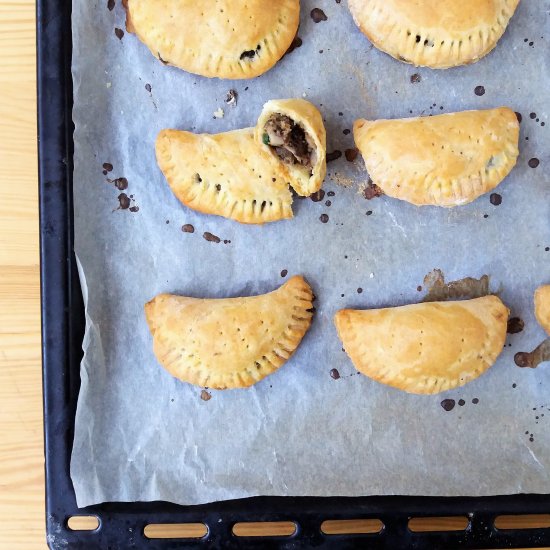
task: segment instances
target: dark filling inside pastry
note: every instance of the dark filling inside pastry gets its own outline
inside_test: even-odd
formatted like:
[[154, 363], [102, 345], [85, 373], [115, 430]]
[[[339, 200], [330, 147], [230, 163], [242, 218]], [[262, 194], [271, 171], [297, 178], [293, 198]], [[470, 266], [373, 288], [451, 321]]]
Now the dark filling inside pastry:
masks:
[[268, 120], [264, 127], [263, 140], [264, 144], [269, 145], [283, 162], [290, 165], [299, 165], [311, 170], [316, 163], [316, 150], [314, 142], [303, 128], [289, 117], [275, 112]]

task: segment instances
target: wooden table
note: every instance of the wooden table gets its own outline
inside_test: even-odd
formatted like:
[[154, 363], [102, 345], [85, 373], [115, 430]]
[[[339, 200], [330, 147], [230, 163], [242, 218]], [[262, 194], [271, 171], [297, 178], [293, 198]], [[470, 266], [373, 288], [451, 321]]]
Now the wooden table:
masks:
[[[0, 548], [11, 550], [46, 549], [44, 521], [44, 473], [41, 382], [40, 342], [38, 223], [36, 138], [35, 51], [35, 6], [33, 0], [0, 0]], [[262, 526], [253, 530], [262, 533]]]

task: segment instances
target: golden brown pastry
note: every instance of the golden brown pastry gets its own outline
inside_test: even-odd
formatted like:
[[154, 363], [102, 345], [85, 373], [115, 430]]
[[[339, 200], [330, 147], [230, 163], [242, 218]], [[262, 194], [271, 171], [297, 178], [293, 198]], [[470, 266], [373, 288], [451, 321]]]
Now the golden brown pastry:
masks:
[[[292, 217], [292, 195], [289, 189], [290, 184], [300, 196], [308, 196], [321, 188], [326, 172], [326, 133], [320, 113], [311, 103], [301, 99], [271, 101], [267, 104], [256, 127], [212, 135], [173, 130], [160, 131], [156, 144], [157, 161], [173, 192], [184, 205], [204, 213], [218, 215], [248, 224], [262, 224]], [[264, 144], [270, 139], [280, 139], [281, 143], [274, 147]]]
[[535, 304], [535, 314], [539, 323], [550, 336], [550, 285], [540, 286], [536, 291], [534, 300]]
[[218, 389], [241, 388], [253, 385], [278, 369], [292, 356], [311, 324], [313, 295], [310, 287], [301, 276], [295, 276], [278, 289], [268, 294], [253, 297], [221, 299], [201, 299], [161, 294], [145, 305], [146, 318], [153, 337], [154, 352], [161, 365], [176, 378], [195, 385]]
[[335, 317], [335, 323], [341, 340], [354, 365], [360, 372], [377, 381], [411, 393], [420, 394], [434, 394], [461, 386], [475, 379], [493, 365], [504, 346], [507, 328], [508, 310], [497, 296], [488, 296], [471, 300], [455, 302], [432, 302], [393, 308], [368, 310], [340, 310]]
[[515, 113], [510, 109], [503, 107], [497, 109], [461, 112], [428, 117], [378, 121], [357, 120], [354, 125], [355, 142], [362, 154], [369, 174], [375, 184], [379, 186], [385, 194], [418, 205], [431, 205], [450, 207], [469, 203], [496, 187], [510, 172], [515, 165], [519, 154], [519, 124]]
[[485, 56], [494, 48], [504, 32], [520, 1], [518, 0], [349, 0], [349, 7], [356, 23], [362, 31], [377, 48], [402, 61], [416, 65], [437, 68], [447, 68], [475, 62]]
[[128, 32], [134, 32], [160, 61], [202, 76], [232, 79], [245, 79], [259, 76], [273, 67], [288, 50], [297, 32], [300, 13], [299, 0], [253, 0], [241, 1], [219, 0], [200, 1], [194, 0], [125, 0]]
[[308, 196], [318, 191], [321, 187], [326, 175], [326, 132], [321, 114], [317, 108], [309, 102], [302, 99], [288, 99], [284, 100], [272, 100], [266, 103], [256, 126], [256, 139], [267, 152], [275, 156], [286, 164], [293, 181], [292, 185], [299, 195]]

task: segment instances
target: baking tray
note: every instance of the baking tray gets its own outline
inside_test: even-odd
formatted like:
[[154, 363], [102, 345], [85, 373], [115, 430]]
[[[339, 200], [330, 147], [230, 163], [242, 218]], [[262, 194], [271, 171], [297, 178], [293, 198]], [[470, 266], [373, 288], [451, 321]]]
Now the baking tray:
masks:
[[[186, 507], [163, 502], [145, 503], [108, 503], [78, 510], [69, 472], [75, 414], [80, 381], [81, 346], [84, 333], [84, 310], [73, 246], [72, 160], [73, 148], [71, 53], [71, 0], [37, 0], [37, 61], [42, 337], [45, 451], [46, 465], [46, 521], [48, 546], [53, 549], [116, 550], [120, 549], [243, 548], [370, 548], [374, 549], [501, 548], [550, 546], [550, 528], [499, 530], [493, 525], [497, 515], [550, 514], [550, 495], [521, 495], [475, 498], [392, 497], [320, 498], [261, 497]], [[202, 539], [147, 539], [144, 534], [145, 525], [161, 523], [205, 523], [208, 532]], [[231, 530], [236, 522], [294, 521], [296, 525], [296, 533], [289, 537], [236, 537]], [[324, 535], [321, 531], [321, 523], [326, 520], [379, 518], [385, 527], [377, 534]], [[407, 524], [411, 517], [441, 517], [466, 515], [469, 525], [464, 531], [419, 533], [410, 531]], [[99, 526], [95, 531], [73, 531], [68, 526], [68, 518], [80, 515], [98, 516]]]

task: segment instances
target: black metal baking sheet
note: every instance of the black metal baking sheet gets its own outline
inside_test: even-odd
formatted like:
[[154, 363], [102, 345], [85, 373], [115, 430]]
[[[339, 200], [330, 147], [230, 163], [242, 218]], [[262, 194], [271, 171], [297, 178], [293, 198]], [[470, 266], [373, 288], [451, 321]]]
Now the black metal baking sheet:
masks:
[[[46, 522], [48, 546], [53, 549], [113, 550], [117, 549], [246, 548], [370, 548], [374, 549], [501, 548], [550, 546], [550, 529], [499, 531], [494, 526], [494, 519], [500, 515], [541, 514], [550, 513], [550, 495], [521, 495], [480, 498], [371, 497], [353, 498], [289, 498], [263, 497], [186, 507], [163, 502], [145, 503], [108, 503], [83, 509], [77, 508], [69, 472], [76, 406], [80, 382], [79, 372], [84, 324], [84, 311], [73, 246], [72, 155], [71, 0], [37, 0], [37, 40], [40, 222], [44, 410], [46, 473]], [[149, 540], [142, 533], [149, 523], [181, 523], [201, 522], [208, 526], [207, 536], [197, 540]], [[243, 538], [232, 535], [232, 525], [242, 521], [294, 521], [298, 527], [293, 537], [275, 538]], [[376, 518], [383, 522], [384, 528], [380, 534], [326, 536], [320, 530], [321, 522], [331, 519], [361, 519]], [[410, 517], [441, 517], [446, 516], [469, 516], [469, 525], [465, 531], [438, 533], [412, 533], [407, 526]], [[96, 515], [100, 521], [99, 529], [91, 532], [70, 531], [66, 523], [72, 515]]]

